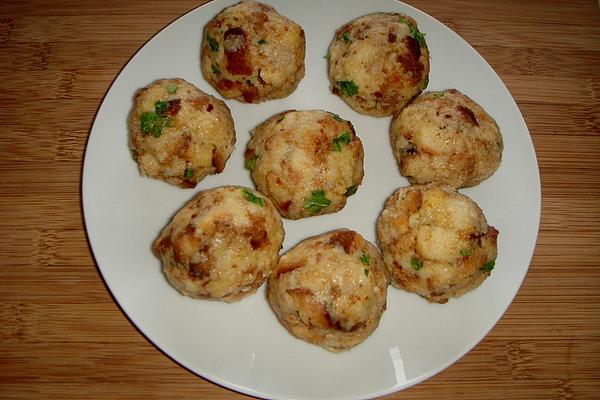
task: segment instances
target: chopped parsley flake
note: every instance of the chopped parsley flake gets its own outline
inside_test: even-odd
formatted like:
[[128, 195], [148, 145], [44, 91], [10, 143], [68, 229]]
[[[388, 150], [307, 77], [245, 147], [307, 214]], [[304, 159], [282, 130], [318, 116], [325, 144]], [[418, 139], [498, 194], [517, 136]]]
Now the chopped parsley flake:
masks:
[[429, 76], [428, 76], [425, 78], [424, 87], [423, 89], [427, 88], [429, 84]]
[[251, 158], [246, 160], [245, 163], [245, 168], [251, 171], [253, 170], [258, 159], [258, 155], [256, 154]]
[[472, 255], [474, 255], [473, 254], [472, 250], [467, 249], [464, 249], [460, 250], [460, 255], [463, 257], [468, 257]]
[[346, 189], [345, 196], [348, 197], [353, 195], [357, 192], [358, 186], [356, 185], [351, 185]]
[[268, 43], [265, 41], [267, 40], [261, 39], [257, 42], [259, 46], [260, 45]]
[[278, 123], [282, 121], [285, 117], [285, 114], [282, 114], [277, 120], [276, 122]]
[[433, 98], [440, 98], [444, 96], [444, 92], [434, 92], [433, 94]]
[[345, 131], [339, 136], [333, 139], [333, 150], [339, 152], [343, 151], [342, 150], [342, 144], [349, 144], [351, 140], [351, 136], [349, 132]]
[[349, 31], [348, 33], [347, 31], [342, 33], [341, 38], [344, 42], [349, 42], [350, 40], [350, 36]]
[[411, 26], [411, 30], [410, 34], [418, 43], [421, 48], [427, 48], [427, 45], [425, 39], [425, 34], [419, 31], [417, 27], [413, 26]]
[[167, 89], [167, 93], [170, 95], [172, 95], [176, 93], [178, 88], [175, 84], [168, 84]]
[[485, 271], [489, 272], [493, 270], [495, 266], [495, 261], [489, 261], [481, 267], [478, 269], [481, 271]]
[[243, 188], [242, 191], [247, 201], [254, 203], [262, 207], [264, 206], [264, 200], [260, 197], [255, 195], [253, 192], [246, 188]]
[[164, 116], [167, 109], [167, 103], [166, 101], [158, 100], [155, 104], [155, 110], [158, 115], [162, 117]]
[[158, 138], [161, 134], [163, 129], [164, 123], [164, 119], [158, 115], [154, 112], [144, 112], [140, 118], [140, 127], [144, 135], [145, 134], [150, 134], [154, 137]]
[[336, 83], [339, 88], [344, 95], [350, 97], [358, 93], [359, 89], [357, 85], [353, 82], [355, 81], [349, 80], [351, 81], [337, 81]]
[[173, 121], [169, 118], [164, 117], [167, 109], [167, 102], [165, 101], [159, 100], [155, 102], [155, 111], [145, 112], [140, 116], [140, 128], [144, 135], [150, 134], [156, 138], [160, 137], [165, 127], [173, 127]]
[[408, 25], [410, 30], [409, 35], [415, 39], [421, 48], [427, 48], [427, 47], [425, 39], [425, 34], [424, 34], [418, 30], [416, 26], [411, 24], [407, 18], [401, 17], [399, 19], [401, 23]]
[[310, 197], [305, 198], [303, 206], [305, 210], [309, 211], [311, 213], [316, 213], [320, 211], [331, 204], [331, 200], [326, 197], [324, 190], [315, 190], [317, 191], [312, 191]]
[[193, 170], [190, 168], [186, 168], [184, 174], [184, 178], [189, 180], [193, 178]]
[[329, 61], [331, 56], [329, 52], [324, 56], [325, 59]]
[[333, 113], [331, 114], [334, 120], [338, 122], [344, 122], [344, 120], [338, 115]]
[[369, 273], [369, 269], [365, 268], [364, 271], [365, 276], [368, 277]]
[[412, 257], [411, 262], [412, 269], [419, 270], [423, 267], [423, 261], [416, 257]]
[[370, 265], [370, 256], [368, 254], [364, 253], [359, 258], [362, 264], [366, 265]]
[[219, 68], [216, 65], [212, 64], [211, 65], [211, 69], [213, 74], [219, 74], [220, 72]]
[[210, 49], [215, 52], [219, 50], [219, 43], [213, 38], [209, 36], [207, 36], [207, 39]]

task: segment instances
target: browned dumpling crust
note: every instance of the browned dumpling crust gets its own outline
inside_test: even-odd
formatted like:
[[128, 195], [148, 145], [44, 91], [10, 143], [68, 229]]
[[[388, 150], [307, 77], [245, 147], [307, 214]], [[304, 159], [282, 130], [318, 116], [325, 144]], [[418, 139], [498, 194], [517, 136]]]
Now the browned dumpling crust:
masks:
[[482, 211], [473, 200], [449, 187], [426, 185], [398, 189], [387, 201], [377, 223], [378, 242], [382, 252], [385, 265], [391, 276], [391, 282], [396, 287], [417, 293], [431, 302], [444, 303], [451, 297], [457, 297], [476, 288], [487, 278], [494, 267], [497, 254], [497, 242], [498, 230], [488, 224]]
[[392, 122], [390, 135], [393, 152], [402, 172], [412, 183], [423, 184], [434, 182], [458, 188], [474, 186], [491, 176], [500, 165], [502, 157], [503, 141], [499, 126], [489, 114], [477, 103], [457, 90], [451, 89], [422, 94], [395, 116]]
[[284, 327], [294, 336], [334, 352], [347, 350], [361, 343], [375, 330], [386, 307], [388, 281], [380, 254], [374, 245], [365, 240], [356, 232], [345, 229], [341, 229], [306, 239], [282, 256], [276, 269], [269, 279], [267, 293], [269, 302]]
[[161, 259], [163, 271], [170, 284], [183, 294], [195, 298], [220, 300], [228, 302], [236, 301], [255, 292], [260, 287], [276, 266], [279, 259], [279, 251], [284, 238], [284, 231], [281, 218], [269, 199], [252, 189], [236, 186], [224, 186], [199, 193], [177, 213], [155, 241], [153, 247], [155, 254]]
[[293, 21], [281, 15], [270, 5], [252, 1], [244, 1], [225, 9], [206, 25], [201, 50], [201, 69], [206, 80], [218, 90], [223, 97], [235, 99], [247, 103], [258, 103], [266, 100], [286, 97], [296, 89], [305, 72], [304, 60], [305, 54], [305, 35], [303, 29]]
[[356, 111], [363, 114], [378, 117], [390, 116], [402, 109], [412, 98], [420, 93], [427, 85], [430, 67], [429, 54], [424, 35], [419, 31], [416, 21], [407, 15], [396, 13], [375, 13], [360, 17], [348, 23], [337, 30], [328, 52], [330, 89]]
[[194, 187], [208, 175], [222, 172], [234, 148], [236, 137], [233, 120], [229, 109], [223, 101], [209, 95], [182, 79], [161, 79], [137, 91], [129, 118], [130, 149], [134, 158], [138, 163], [141, 175], [161, 180], [170, 184], [186, 188]]
[[292, 110], [275, 115], [257, 127], [253, 132], [245, 153], [246, 167], [251, 170], [251, 177], [258, 190], [270, 198], [283, 216], [290, 219], [295, 219], [336, 212], [344, 207], [348, 197], [355, 193], [363, 179], [363, 146], [351, 123], [334, 114], [320, 110], [296, 111]]

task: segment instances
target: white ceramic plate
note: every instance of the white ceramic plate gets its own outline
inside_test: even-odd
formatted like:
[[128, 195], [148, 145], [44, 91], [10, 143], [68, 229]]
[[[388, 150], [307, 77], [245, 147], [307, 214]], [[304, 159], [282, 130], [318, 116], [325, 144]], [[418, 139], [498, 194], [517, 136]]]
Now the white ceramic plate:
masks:
[[[540, 212], [540, 186], [536, 158], [528, 131], [516, 104], [498, 76], [474, 49], [444, 25], [418, 10], [394, 0], [315, 0], [303, 1], [265, 0], [304, 28], [307, 40], [306, 75], [295, 92], [288, 98], [256, 105], [226, 101], [233, 114], [237, 132], [237, 147], [222, 174], [204, 179], [196, 189], [186, 190], [140, 176], [128, 149], [127, 117], [135, 90], [163, 77], [182, 77], [210, 94], [218, 94], [200, 75], [199, 50], [204, 25], [225, 7], [238, 1], [218, 0], [191, 11], [158, 33], [133, 57], [114, 82], [98, 112], [87, 146], [83, 177], [83, 201], [87, 232], [99, 268], [113, 295], [129, 318], [154, 344], [179, 363], [207, 379], [237, 391], [260, 397], [306, 399], [356, 399], [377, 396], [400, 390], [432, 376], [460, 358], [485, 336], [511, 303], [527, 271], [537, 236]], [[252, 128], [273, 114], [288, 109], [325, 109], [352, 121], [365, 147], [365, 178], [356, 195], [350, 198], [346, 207], [337, 214], [285, 222], [284, 252], [305, 237], [342, 227], [352, 228], [374, 243], [375, 223], [385, 200], [396, 188], [407, 185], [394, 162], [388, 138], [389, 118], [377, 119], [357, 114], [329, 91], [324, 57], [336, 28], [355, 17], [377, 11], [403, 12], [415, 18], [426, 37], [431, 54], [430, 89], [457, 88], [477, 101], [497, 120], [505, 139], [504, 161], [497, 172], [479, 186], [463, 191], [481, 205], [490, 223], [499, 229], [499, 256], [493, 274], [477, 290], [443, 305], [430, 304], [419, 297], [390, 287], [387, 310], [374, 334], [357, 348], [342, 354], [334, 354], [296, 339], [279, 324], [265, 299], [264, 286], [253, 296], [235, 304], [195, 300], [181, 296], [166, 281], [149, 246], [174, 213], [198, 191], [227, 184], [253, 186], [243, 165], [243, 153]]]

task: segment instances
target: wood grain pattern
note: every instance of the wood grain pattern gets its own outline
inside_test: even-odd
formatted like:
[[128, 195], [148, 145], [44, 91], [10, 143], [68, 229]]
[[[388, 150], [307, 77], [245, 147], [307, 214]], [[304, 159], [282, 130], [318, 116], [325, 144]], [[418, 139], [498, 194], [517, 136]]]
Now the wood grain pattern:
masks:
[[[248, 398], [203, 380], [175, 363], [147, 341], [119, 310], [98, 273], [85, 235], [80, 196], [82, 162], [88, 134], [96, 112], [113, 79], [139, 47], [165, 25], [204, 1], [137, 1], [5, 0], [0, 5], [0, 197], [0, 399], [41, 398], [118, 398], [127, 399], [180, 398], [240, 399]], [[428, 381], [400, 393], [389, 395], [386, 399], [592, 399], [600, 397], [600, 11], [596, 1], [520, 0], [485, 2], [470, 0], [449, 0], [442, 2], [415, 0], [409, 3], [447, 24], [476, 48], [499, 74], [515, 98], [531, 131], [541, 171], [543, 204], [540, 234], [531, 268], [516, 299], [491, 333], [459, 362]]]

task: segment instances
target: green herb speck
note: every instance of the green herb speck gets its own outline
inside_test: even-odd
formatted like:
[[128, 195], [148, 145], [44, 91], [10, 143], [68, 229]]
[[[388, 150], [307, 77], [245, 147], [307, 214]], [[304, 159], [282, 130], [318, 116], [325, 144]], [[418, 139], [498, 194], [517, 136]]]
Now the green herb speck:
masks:
[[253, 170], [258, 159], [258, 155], [256, 154], [251, 158], [250, 158], [245, 161], [245, 168], [251, 171]]
[[442, 91], [438, 92], [434, 92], [433, 94], [433, 98], [440, 98], [444, 96], [444, 92], [440, 92]]
[[184, 174], [184, 178], [189, 180], [193, 178], [193, 172], [192, 168], [186, 168]]
[[463, 249], [461, 250], [460, 251], [460, 256], [464, 257], [468, 257], [472, 255], [474, 253], [471, 250], [467, 249]]
[[412, 269], [419, 270], [423, 267], [423, 261], [416, 257], [412, 257], [411, 262]]
[[360, 258], [359, 258], [362, 264], [366, 265], [370, 265], [370, 256], [368, 254], [364, 253], [363, 253]]
[[347, 31], [342, 33], [341, 38], [344, 42], [349, 42], [350, 40], [350, 36], [349, 31], [348, 33]]
[[348, 197], [353, 195], [357, 192], [358, 186], [356, 185], [351, 185], [346, 189], [345, 196]]
[[305, 198], [303, 205], [304, 209], [312, 213], [316, 213], [320, 211], [331, 204], [331, 200], [327, 198], [324, 190], [315, 190], [317, 191], [312, 191], [309, 197]]
[[158, 100], [155, 104], [155, 111], [158, 115], [162, 117], [164, 116], [167, 109], [167, 103], [166, 101]]
[[207, 39], [210, 49], [215, 52], [219, 50], [219, 43], [213, 38], [209, 36], [207, 36]]
[[401, 17], [399, 19], [400, 22], [405, 24], [408, 25], [410, 30], [409, 35], [415, 39], [421, 48], [427, 48], [426, 42], [425, 39], [425, 34], [419, 31], [417, 27], [416, 26], [411, 24], [407, 18]]
[[216, 65], [212, 64], [211, 65], [211, 70], [213, 74], [219, 74], [220, 72], [219, 68]]
[[172, 118], [166, 118], [165, 113], [167, 109], [167, 101], [157, 100], [155, 103], [155, 111], [144, 112], [140, 117], [140, 129], [144, 135], [150, 134], [156, 138], [160, 137], [164, 128], [173, 126]]
[[344, 120], [337, 114], [331, 113], [332, 116], [335, 121], [339, 122], [343, 122], [346, 120]]
[[359, 88], [355, 83], [355, 82], [351, 80], [349, 81], [337, 81], [336, 83], [339, 88], [344, 95], [350, 97], [358, 93], [359, 89]]
[[140, 117], [140, 127], [144, 135], [145, 134], [150, 134], [156, 138], [160, 137], [163, 129], [164, 123], [163, 118], [156, 114], [156, 112], [144, 112]]
[[260, 45], [268, 43], [265, 41], [267, 40], [261, 39], [257, 42], [259, 46]]
[[364, 271], [365, 276], [368, 277], [369, 273], [369, 269], [365, 268]]
[[172, 95], [176, 93], [178, 88], [176, 85], [171, 83], [167, 85], [167, 93], [170, 95]]
[[243, 188], [242, 191], [247, 201], [254, 203], [262, 207], [264, 206], [264, 200], [260, 197], [255, 195], [253, 192], [246, 188]]
[[349, 132], [345, 131], [339, 136], [333, 139], [333, 150], [339, 152], [343, 151], [342, 150], [342, 144], [349, 144], [351, 140], [351, 136]]
[[495, 265], [495, 261], [489, 261], [481, 267], [478, 269], [481, 271], [485, 271], [490, 272], [494, 269]]
[[402, 16], [400, 16], [399, 19], [400, 22], [405, 24], [410, 25], [410, 23], [408, 19]]
[[421, 48], [427, 48], [427, 45], [425, 39], [425, 34], [419, 31], [417, 27], [415, 26], [411, 26], [411, 30], [410, 34], [418, 43]]

